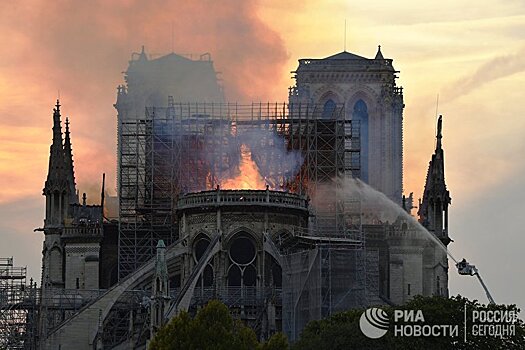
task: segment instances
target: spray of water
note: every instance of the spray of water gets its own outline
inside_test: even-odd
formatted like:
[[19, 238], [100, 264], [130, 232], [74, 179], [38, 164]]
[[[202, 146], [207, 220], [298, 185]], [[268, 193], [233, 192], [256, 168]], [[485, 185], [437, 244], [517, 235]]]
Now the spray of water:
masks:
[[[380, 192], [358, 179], [353, 178], [335, 179], [336, 186], [330, 185], [330, 188], [325, 189], [321, 188], [319, 195], [323, 196], [327, 195], [326, 190], [331, 191], [336, 187], [338, 191], [342, 191], [344, 197], [354, 200], [358, 199], [361, 204], [361, 209], [363, 213], [373, 213], [382, 222], [388, 222], [392, 223], [400, 218], [404, 220], [422, 237], [430, 240], [438, 246], [456, 263], [458, 262], [453, 255], [449, 252], [444, 244], [435, 236], [423, 227], [414, 217], [409, 214], [401, 207], [390, 199], [384, 194]], [[313, 202], [314, 206], [316, 202], [314, 198]]]

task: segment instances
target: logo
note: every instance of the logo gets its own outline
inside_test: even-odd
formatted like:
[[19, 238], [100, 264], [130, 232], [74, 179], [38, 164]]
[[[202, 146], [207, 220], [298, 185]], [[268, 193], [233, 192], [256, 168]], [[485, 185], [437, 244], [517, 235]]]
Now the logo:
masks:
[[[460, 325], [456, 324], [439, 324], [427, 323], [422, 310], [403, 310], [399, 309], [393, 310], [391, 320], [386, 312], [379, 308], [369, 308], [361, 314], [359, 322], [360, 329], [365, 336], [372, 339], [377, 339], [382, 337], [391, 329], [393, 337], [445, 337], [460, 338]], [[467, 337], [498, 337], [501, 339], [505, 339], [516, 336], [516, 324], [519, 320], [518, 311], [512, 310], [486, 310], [480, 307], [475, 308], [472, 312], [472, 318], [467, 318], [467, 305], [465, 303], [463, 319], [463, 341], [467, 343]]]
[[377, 308], [372, 308], [365, 310], [361, 316], [359, 324], [360, 328], [364, 335], [369, 338], [376, 339], [380, 338], [385, 335], [388, 331], [389, 327], [389, 319], [387, 314], [384, 310]]

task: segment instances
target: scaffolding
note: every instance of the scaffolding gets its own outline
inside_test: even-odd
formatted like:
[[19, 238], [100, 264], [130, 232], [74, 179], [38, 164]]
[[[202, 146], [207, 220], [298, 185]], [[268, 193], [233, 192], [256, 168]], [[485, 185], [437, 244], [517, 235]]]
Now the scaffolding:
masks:
[[[252, 156], [267, 185], [274, 189], [312, 195], [320, 184], [332, 181], [337, 177], [358, 177], [360, 164], [359, 125], [345, 118], [344, 106], [338, 106], [328, 111], [317, 105], [259, 104], [246, 105], [197, 103], [193, 104], [175, 104], [170, 97], [168, 107], [148, 107], [143, 119], [120, 121], [119, 188], [120, 215], [119, 230], [119, 279], [135, 270], [154, 255], [156, 242], [162, 238], [168, 245], [178, 238], [175, 204], [179, 194], [213, 189], [238, 169], [240, 144], [249, 141]], [[319, 205], [313, 228], [326, 234], [347, 233], [360, 240], [360, 221], [358, 217], [350, 218], [349, 213], [350, 203], [345, 203], [346, 199], [339, 198], [341, 191], [335, 191], [335, 196], [323, 205]], [[289, 168], [283, 150], [297, 152], [304, 159], [299, 169]]]
[[[329, 316], [335, 312], [368, 305], [376, 297], [369, 297], [369, 293], [376, 295], [378, 273], [377, 266], [371, 266], [367, 275], [367, 264], [379, 264], [372, 254], [367, 254], [361, 221], [361, 204], [358, 198], [351, 198], [343, 192], [343, 178], [360, 177], [360, 122], [346, 119], [344, 105], [332, 106], [330, 110], [317, 105], [261, 104], [242, 105], [234, 104], [175, 104], [170, 97], [168, 107], [147, 107], [144, 119], [121, 121], [120, 177], [119, 277], [124, 277], [154, 256], [156, 243], [161, 238], [168, 244], [178, 239], [176, 205], [179, 195], [214, 189], [225, 179], [234, 175], [239, 166], [241, 144], [247, 143], [254, 161], [267, 186], [276, 190], [287, 191], [312, 197], [311, 216], [308, 231], [295, 233], [291, 240], [297, 243], [297, 237], [309, 237], [317, 243], [300, 244], [301, 249], [287, 249], [287, 243], [276, 243], [288, 261], [287, 277], [282, 279], [290, 283], [283, 287], [283, 329], [293, 339], [309, 320]], [[301, 155], [301, 162], [298, 168], [288, 167], [286, 154], [291, 152]]]
[[13, 257], [9, 258], [0, 258], [0, 349], [36, 349], [37, 319], [37, 291], [36, 284], [31, 280], [29, 286], [26, 283], [27, 268], [14, 266]]

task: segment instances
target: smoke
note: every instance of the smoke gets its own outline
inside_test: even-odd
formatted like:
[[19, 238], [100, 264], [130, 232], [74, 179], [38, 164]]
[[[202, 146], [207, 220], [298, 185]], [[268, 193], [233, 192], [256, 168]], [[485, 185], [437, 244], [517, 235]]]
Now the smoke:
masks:
[[86, 195], [86, 204], [91, 205], [100, 205], [101, 203], [102, 180], [102, 176], [100, 175], [100, 183], [92, 182], [84, 182], [80, 185], [81, 186], [77, 185], [77, 189], [79, 192], [79, 201], [81, 205], [84, 192]]
[[[5, 102], [0, 106], [0, 126], [4, 129], [10, 128], [16, 136], [16, 141], [25, 140], [32, 143], [29, 150], [16, 155], [20, 168], [33, 167], [34, 153], [42, 154], [34, 168], [43, 171], [20, 171], [20, 183], [33, 185], [31, 189], [20, 185], [5, 200], [40, 191], [44, 180], [49, 148], [52, 108], [55, 100], [60, 94], [63, 116], [70, 115], [77, 178], [80, 187], [103, 172], [107, 173], [107, 188], [113, 188], [115, 183], [116, 112], [113, 106], [116, 98], [116, 86], [123, 82], [122, 71], [126, 69], [131, 53], [140, 50], [141, 45], [145, 45], [149, 52], [157, 55], [171, 52], [200, 54], [210, 52], [224, 85], [226, 97], [230, 100], [273, 100], [274, 82], [271, 77], [282, 77], [287, 55], [282, 39], [257, 16], [258, 2], [254, 0], [241, 1], [229, 0], [219, 1], [199, 0], [195, 1], [127, 0], [108, 1], [98, 0], [90, 1], [56, 0], [58, 1], [0, 2], [0, 35], [3, 45], [0, 73], [0, 99]], [[7, 162], [0, 164], [0, 179], [7, 179], [12, 165]], [[0, 186], [9, 187], [9, 183], [0, 180]]]
[[[425, 229], [416, 219], [382, 193], [356, 178], [338, 178], [329, 184], [323, 184], [319, 186], [317, 192], [313, 194], [311, 203], [314, 210], [326, 213], [329, 210], [334, 208], [336, 201], [345, 203], [354, 202], [359, 203], [362, 223], [367, 224], [393, 223], [399, 220], [406, 221], [411, 229], [418, 233], [420, 237], [431, 241], [438, 246], [456, 262], [458, 261], [451, 254], [443, 243], [432, 234]], [[335, 203], [330, 207], [327, 203]]]
[[107, 191], [105, 191], [104, 208], [104, 216], [109, 219], [118, 219], [119, 215], [118, 201], [118, 197], [114, 195], [112, 195]]
[[[230, 99], [256, 99], [270, 97], [265, 95], [272, 84], [270, 77], [278, 75], [287, 57], [283, 42], [279, 35], [262, 22], [257, 16], [258, 6], [255, 0], [242, 1], [226, 0], [220, 2], [203, 0], [193, 1], [130, 0], [109, 2], [101, 0], [82, 2], [67, 0], [58, 0], [51, 3], [37, 1], [30, 5], [2, 3], [1, 8], [2, 29], [10, 51], [6, 52], [8, 61], [24, 54], [29, 54], [20, 64], [25, 72], [37, 73], [41, 83], [52, 82], [53, 92], [58, 88], [69, 91], [73, 90], [81, 100], [89, 100], [105, 83], [109, 83], [108, 90], [114, 99], [115, 78], [119, 78], [132, 52], [144, 45], [156, 54], [174, 52], [199, 54], [209, 52], [222, 72]], [[23, 24], [17, 19], [24, 17]]]
[[[274, 190], [286, 190], [288, 182], [292, 180], [299, 172], [304, 160], [300, 150], [288, 149], [288, 144], [286, 139], [271, 128], [258, 129], [250, 127], [248, 128], [237, 128], [234, 134], [230, 135], [228, 145], [219, 152], [210, 149], [206, 150], [208, 161], [213, 164], [221, 164], [221, 168], [215, 172], [217, 184], [226, 185], [230, 188], [238, 184], [238, 188], [246, 188], [248, 184], [254, 184], [252, 188], [257, 190], [256, 186], [265, 185]], [[205, 139], [214, 136], [204, 135]], [[229, 162], [220, 161], [228, 158]], [[205, 142], [210, 145], [215, 142]]]
[[[255, 125], [239, 125], [228, 117], [223, 115], [220, 120], [215, 116], [200, 115], [191, 128], [170, 126], [173, 120], [159, 122], [155, 123], [155, 131], [159, 138], [165, 137], [167, 142], [162, 142], [157, 146], [155, 163], [158, 168], [162, 168], [166, 174], [157, 173], [161, 176], [172, 173], [171, 168], [175, 167], [177, 176], [175, 185], [182, 193], [213, 189], [219, 184], [222, 188], [235, 189], [263, 189], [267, 184], [270, 189], [281, 190], [286, 190], [288, 182], [294, 179], [303, 164], [303, 157], [300, 151], [288, 149], [288, 141], [269, 126], [260, 128]], [[175, 143], [174, 149], [176, 153], [172, 154], [170, 149], [162, 149], [163, 144]], [[198, 128], [201, 132], [195, 133]]]
[[455, 82], [450, 89], [444, 91], [445, 99], [447, 101], [451, 101], [455, 99], [468, 94], [472, 91], [497, 79], [521, 72], [525, 70], [525, 61], [523, 58], [525, 55], [525, 47], [520, 49], [517, 53], [510, 55], [499, 56], [490, 60], [478, 67], [474, 73], [469, 76], [465, 76]]
[[252, 158], [256, 163], [260, 173], [265, 180], [266, 184], [272, 189], [276, 189], [280, 190], [285, 189], [287, 182], [295, 177], [299, 172], [304, 160], [303, 156], [299, 150], [292, 149], [288, 151], [287, 142], [281, 135], [270, 129], [250, 129], [240, 135], [239, 140], [240, 142], [249, 146], [252, 154]]

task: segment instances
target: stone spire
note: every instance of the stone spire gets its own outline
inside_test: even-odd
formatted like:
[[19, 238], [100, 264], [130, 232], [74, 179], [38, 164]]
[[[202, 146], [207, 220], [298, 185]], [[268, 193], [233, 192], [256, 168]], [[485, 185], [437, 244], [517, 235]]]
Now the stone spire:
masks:
[[63, 143], [61, 127], [61, 122], [60, 107], [59, 100], [57, 100], [55, 108], [53, 110], [53, 139], [50, 148], [49, 168], [46, 182], [44, 191], [49, 190], [53, 190], [52, 186], [57, 184], [63, 178], [64, 170], [64, 160]]
[[436, 152], [440, 151], [441, 153], [443, 152], [442, 149], [442, 116], [440, 115], [438, 119], [437, 129], [436, 142]]
[[45, 225], [51, 226], [62, 225], [64, 220], [68, 214], [69, 204], [79, 202], [75, 199], [75, 187], [71, 153], [71, 144], [69, 136], [69, 126], [66, 122], [66, 144], [63, 143], [63, 137], [61, 127], [61, 123], [60, 104], [58, 99], [54, 109], [53, 118], [53, 140], [50, 149], [49, 167], [47, 177], [43, 191], [43, 195], [46, 196], [46, 216]]
[[160, 277], [161, 280], [167, 280], [168, 278], [168, 274], [166, 258], [165, 256], [166, 246], [163, 240], [159, 240], [157, 246], [156, 245], [157, 251], [155, 269], [156, 273], [156, 277]]
[[383, 60], [384, 58], [381, 51], [381, 45], [378, 45], [378, 50], [374, 59], [379, 60]]
[[418, 211], [419, 219], [420, 223], [435, 234], [446, 246], [451, 241], [448, 235], [448, 205], [452, 202], [445, 182], [444, 165], [444, 153], [442, 147], [442, 116], [439, 116], [437, 125], [436, 142], [436, 148], [429, 164], [423, 198]]
[[147, 56], [145, 52], [145, 48], [143, 44], [140, 52], [138, 60], [141, 61], [148, 61]]
[[169, 278], [165, 253], [166, 247], [163, 240], [159, 240], [157, 246], [157, 253], [155, 267], [155, 274], [153, 284], [151, 310], [150, 336], [153, 337], [157, 330], [165, 324], [164, 316], [170, 305]]
[[66, 116], [66, 123], [64, 145], [64, 154], [65, 160], [66, 174], [68, 179], [69, 189], [69, 198], [70, 196], [69, 203], [72, 204], [78, 204], [78, 198], [76, 194], [77, 190], [76, 189], [74, 169], [73, 161], [72, 148], [70, 136], [69, 124], [69, 120]]
[[53, 112], [53, 139], [50, 148], [49, 167], [47, 177], [43, 191], [43, 195], [46, 196], [46, 212], [45, 227], [54, 227], [62, 224], [64, 216], [64, 198], [63, 194], [67, 189], [67, 180], [65, 174], [65, 166], [61, 125], [60, 104], [58, 99]]

